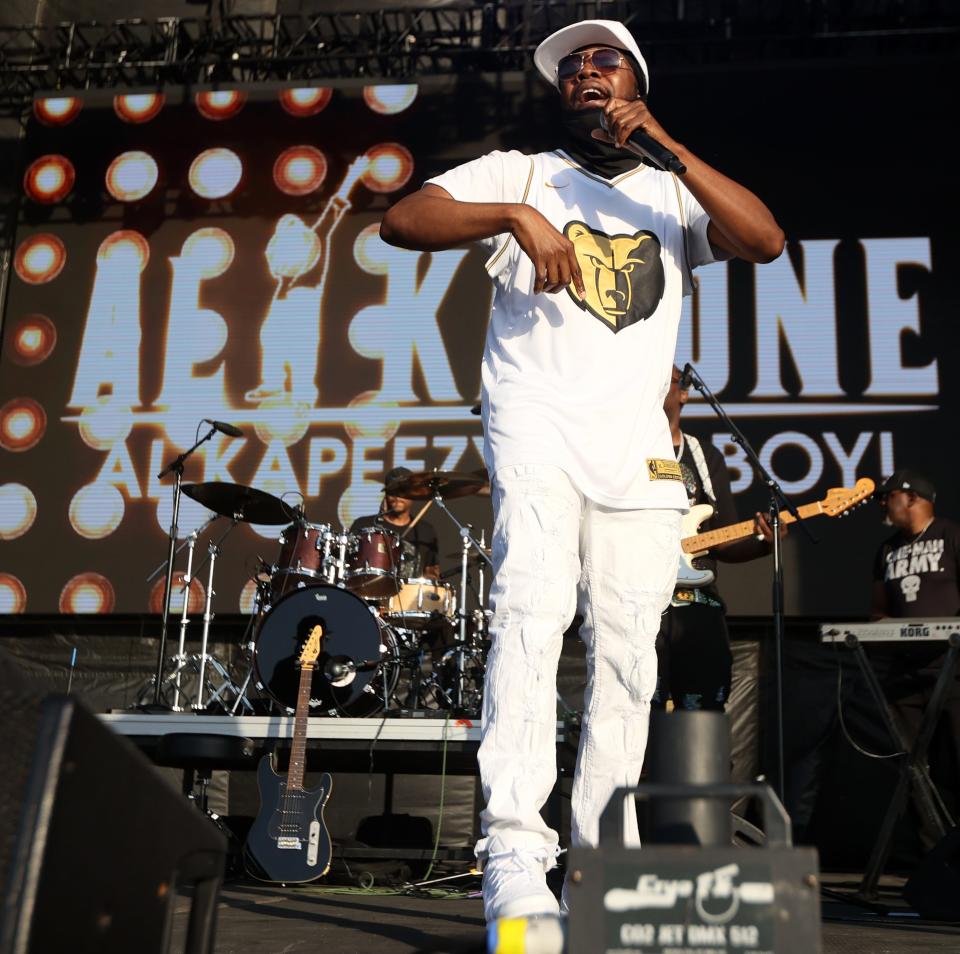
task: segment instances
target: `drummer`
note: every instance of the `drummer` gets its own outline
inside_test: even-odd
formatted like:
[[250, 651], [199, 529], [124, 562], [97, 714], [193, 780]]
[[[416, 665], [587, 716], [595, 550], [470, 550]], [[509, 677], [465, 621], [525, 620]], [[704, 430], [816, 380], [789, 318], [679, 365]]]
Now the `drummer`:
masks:
[[439, 579], [440, 571], [438, 560], [438, 542], [435, 528], [426, 519], [420, 519], [410, 528], [415, 518], [411, 513], [412, 501], [387, 493], [387, 488], [400, 481], [412, 476], [412, 470], [402, 466], [391, 469], [384, 477], [384, 497], [378, 514], [357, 518], [350, 527], [350, 533], [357, 533], [371, 528], [387, 530], [398, 535], [405, 534], [401, 540], [400, 579], [423, 578]]

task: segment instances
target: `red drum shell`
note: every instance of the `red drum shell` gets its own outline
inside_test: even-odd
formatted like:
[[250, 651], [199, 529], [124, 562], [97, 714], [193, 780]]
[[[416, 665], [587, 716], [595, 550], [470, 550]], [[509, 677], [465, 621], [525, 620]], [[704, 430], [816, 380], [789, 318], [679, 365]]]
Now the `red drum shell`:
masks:
[[379, 528], [370, 527], [357, 532], [356, 549], [345, 573], [345, 584], [348, 589], [366, 598], [381, 599], [396, 594], [399, 586], [400, 542], [398, 534]]
[[329, 524], [295, 523], [285, 529], [281, 536], [281, 548], [271, 583], [271, 596], [274, 603], [292, 590], [306, 586], [318, 585], [324, 582], [323, 569], [325, 540], [331, 529]]

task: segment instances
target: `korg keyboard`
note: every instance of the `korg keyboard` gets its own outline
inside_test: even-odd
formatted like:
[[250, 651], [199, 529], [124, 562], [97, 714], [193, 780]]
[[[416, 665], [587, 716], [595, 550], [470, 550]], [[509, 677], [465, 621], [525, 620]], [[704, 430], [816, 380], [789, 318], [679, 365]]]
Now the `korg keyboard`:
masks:
[[960, 617], [926, 619], [918, 618], [888, 618], [872, 622], [834, 623], [825, 623], [820, 626], [821, 642], [842, 642], [848, 635], [852, 635], [862, 642], [911, 642], [947, 640], [951, 634], [960, 633]]

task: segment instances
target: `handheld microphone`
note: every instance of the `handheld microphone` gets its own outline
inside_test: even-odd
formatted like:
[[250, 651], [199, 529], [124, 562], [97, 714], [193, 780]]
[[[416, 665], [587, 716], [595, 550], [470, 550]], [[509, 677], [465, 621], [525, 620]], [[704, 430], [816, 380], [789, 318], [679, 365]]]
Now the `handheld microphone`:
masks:
[[243, 437], [243, 431], [239, 428], [228, 423], [209, 419], [203, 419], [203, 423], [208, 423], [217, 431], [229, 436], [236, 437]]
[[[623, 147], [635, 155], [647, 160], [657, 169], [682, 174], [686, 172], [686, 167], [673, 152], [664, 146], [651, 136], [641, 130], [637, 129], [632, 132]], [[606, 115], [601, 112], [601, 128], [608, 134]]]
[[682, 390], [689, 390], [692, 382], [693, 369], [691, 363], [686, 363], [682, 371], [681, 376], [678, 382], [678, 387]]

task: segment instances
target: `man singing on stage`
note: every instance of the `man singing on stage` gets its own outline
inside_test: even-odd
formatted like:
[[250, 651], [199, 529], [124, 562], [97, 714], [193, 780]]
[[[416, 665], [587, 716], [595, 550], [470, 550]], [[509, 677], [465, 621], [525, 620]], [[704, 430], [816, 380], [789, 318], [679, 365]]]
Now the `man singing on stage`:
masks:
[[[663, 408], [670, 377], [683, 295], [692, 291], [691, 268], [735, 256], [754, 262], [769, 262], [782, 252], [784, 235], [759, 198], [707, 165], [665, 131], [647, 109], [648, 70], [636, 43], [623, 23], [594, 20], [566, 26], [543, 41], [534, 53], [536, 68], [559, 91], [562, 121], [556, 150], [531, 156], [496, 151], [448, 171], [397, 203], [382, 220], [381, 237], [411, 250], [441, 250], [476, 240], [486, 248], [495, 294], [482, 365], [482, 413], [494, 511], [491, 647], [485, 683], [480, 769], [486, 803], [477, 855], [484, 864], [483, 894], [486, 919], [558, 913], [558, 903], [546, 883], [546, 872], [556, 864], [558, 836], [539, 815], [556, 779], [556, 675], [562, 635], [580, 604], [589, 678], [572, 799], [572, 839], [575, 844], [596, 843], [599, 817], [615, 787], [637, 784], [644, 755], [650, 699], [656, 683], [655, 638], [674, 587], [679, 549], [678, 528], [687, 500]], [[679, 176], [653, 168], [622, 146], [635, 133], [647, 133], [676, 154], [687, 170]], [[636, 841], [637, 823], [631, 810], [625, 830]]]

